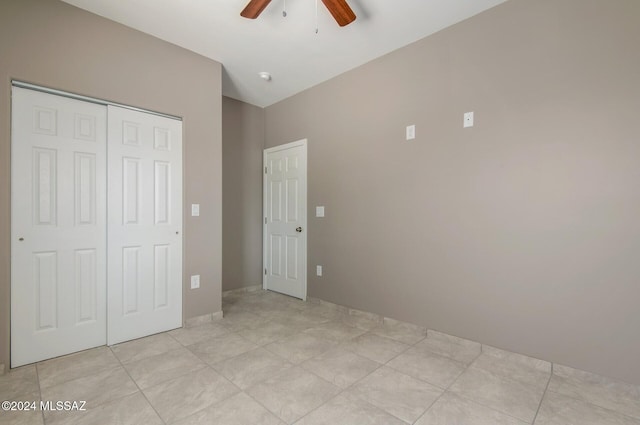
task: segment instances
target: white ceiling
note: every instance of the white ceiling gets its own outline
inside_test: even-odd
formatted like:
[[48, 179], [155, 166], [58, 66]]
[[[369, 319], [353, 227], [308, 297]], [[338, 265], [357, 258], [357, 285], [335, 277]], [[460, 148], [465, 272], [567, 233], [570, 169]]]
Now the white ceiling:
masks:
[[[316, 0], [274, 0], [256, 20], [243, 19], [239, 14], [249, 0], [62, 0], [68, 3], [180, 46], [220, 62], [223, 66], [222, 91], [224, 95], [263, 107], [267, 106], [463, 20], [505, 1], [501, 0], [347, 0], [358, 17], [354, 23], [342, 28], [337, 25], [322, 3], [318, 1], [318, 31], [316, 35]], [[272, 74], [272, 81], [266, 82], [257, 76], [263, 70]], [[286, 1], [287, 17], [281, 15]]]

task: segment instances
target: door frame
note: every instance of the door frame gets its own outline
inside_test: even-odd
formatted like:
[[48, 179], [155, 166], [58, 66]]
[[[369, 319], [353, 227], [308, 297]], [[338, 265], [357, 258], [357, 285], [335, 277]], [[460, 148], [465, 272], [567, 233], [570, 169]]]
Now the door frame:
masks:
[[[304, 168], [306, 176], [305, 181], [305, 203], [307, 203], [308, 197], [308, 143], [307, 138], [265, 149], [263, 150], [263, 168], [265, 171], [262, 175], [263, 179], [263, 261], [262, 286], [263, 290], [267, 290], [267, 255], [268, 251], [267, 234], [267, 172], [266, 172], [268, 154], [297, 147], [302, 147], [304, 154]], [[307, 300], [307, 284], [308, 254], [307, 247], [309, 235], [307, 230], [304, 242], [302, 245], [303, 253], [303, 262], [302, 281], [303, 285], [302, 298], [303, 302]], [[304, 208], [307, 212], [301, 219], [302, 221], [301, 225], [305, 231], [308, 229], [307, 222], [308, 213], [308, 209]]]

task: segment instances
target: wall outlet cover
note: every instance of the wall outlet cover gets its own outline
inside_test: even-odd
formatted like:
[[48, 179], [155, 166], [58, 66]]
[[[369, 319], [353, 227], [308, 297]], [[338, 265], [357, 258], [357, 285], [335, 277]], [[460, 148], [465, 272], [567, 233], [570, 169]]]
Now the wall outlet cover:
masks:
[[322, 276], [323, 272], [323, 269], [321, 265], [317, 265], [316, 271], [316, 275], [318, 276]]
[[323, 206], [316, 206], [316, 217], [325, 217], [325, 207]]

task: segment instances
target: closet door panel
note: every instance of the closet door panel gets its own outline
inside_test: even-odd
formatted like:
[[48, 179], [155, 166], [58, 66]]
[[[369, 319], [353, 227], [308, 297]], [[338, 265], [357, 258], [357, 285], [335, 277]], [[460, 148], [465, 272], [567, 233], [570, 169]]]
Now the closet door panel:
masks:
[[108, 345], [180, 327], [182, 321], [182, 121], [113, 106], [108, 106], [108, 171], [109, 189], [108, 238], [109, 242], [108, 265]]
[[102, 345], [106, 340], [106, 107], [37, 91], [14, 87], [12, 91], [12, 171], [11, 314], [11, 363], [14, 367]]

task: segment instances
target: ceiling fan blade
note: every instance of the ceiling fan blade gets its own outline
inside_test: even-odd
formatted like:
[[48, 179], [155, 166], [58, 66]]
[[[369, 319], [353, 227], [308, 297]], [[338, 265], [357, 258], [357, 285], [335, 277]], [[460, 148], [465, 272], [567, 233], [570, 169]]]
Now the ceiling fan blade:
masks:
[[256, 19], [272, 0], [250, 0], [247, 5], [240, 14], [243, 17], [251, 19]]
[[337, 22], [341, 27], [348, 25], [356, 19], [356, 16], [345, 0], [321, 0]]

